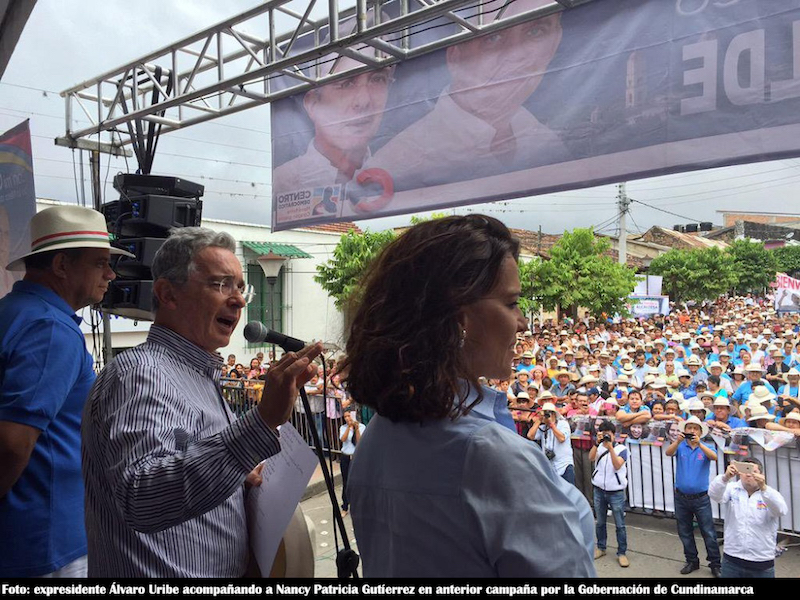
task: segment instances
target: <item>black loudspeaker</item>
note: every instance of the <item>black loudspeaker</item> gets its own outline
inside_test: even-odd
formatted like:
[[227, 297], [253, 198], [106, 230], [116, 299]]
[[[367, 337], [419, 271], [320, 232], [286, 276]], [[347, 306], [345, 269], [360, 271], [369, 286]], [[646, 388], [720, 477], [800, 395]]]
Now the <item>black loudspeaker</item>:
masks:
[[125, 198], [103, 204], [102, 211], [109, 226], [109, 231], [119, 237], [136, 236], [150, 236], [167, 237], [169, 229], [177, 227], [200, 226], [202, 211], [202, 201], [198, 199], [191, 199], [157, 195], [144, 195]]
[[141, 237], [143, 238], [125, 238], [121, 241], [117, 241], [115, 245], [136, 255], [135, 259], [129, 258], [124, 256], [120, 256], [115, 265], [114, 269], [118, 276], [127, 278], [138, 279], [151, 279], [151, 268], [153, 260], [157, 251], [164, 242], [164, 238]]
[[152, 292], [153, 284], [152, 280], [134, 280], [118, 279], [110, 282], [108, 291], [104, 297], [101, 306], [101, 311], [135, 320], [152, 321]]
[[101, 210], [105, 217], [109, 231], [115, 239], [114, 244], [135, 254], [135, 259], [120, 257], [114, 266], [118, 278], [110, 284], [109, 289], [101, 304], [101, 311], [137, 320], [152, 320], [151, 310], [153, 285], [151, 268], [155, 254], [168, 236], [170, 229], [191, 226], [201, 226], [203, 186], [189, 181], [172, 177], [130, 174], [119, 174], [114, 179], [114, 186], [121, 194], [120, 199], [103, 204]]
[[187, 180], [174, 177], [150, 175], [126, 174], [121, 173], [114, 176], [113, 187], [124, 196], [154, 194], [185, 198], [201, 198], [204, 194], [204, 186]]

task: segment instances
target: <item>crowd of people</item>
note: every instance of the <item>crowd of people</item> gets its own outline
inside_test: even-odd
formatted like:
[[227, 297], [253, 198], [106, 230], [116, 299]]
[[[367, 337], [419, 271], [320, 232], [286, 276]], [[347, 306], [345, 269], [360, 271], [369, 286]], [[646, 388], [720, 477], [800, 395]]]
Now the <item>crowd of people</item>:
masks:
[[[533, 322], [530, 329], [518, 335], [511, 378], [488, 380], [489, 386], [506, 394], [518, 433], [541, 444], [557, 473], [581, 490], [600, 516], [610, 507], [617, 527], [619, 565], [627, 567], [624, 515], [627, 449], [621, 442], [667, 444], [667, 456], [677, 456], [675, 489], [676, 519], [687, 562], [681, 571], [684, 575], [700, 567], [691, 526], [696, 519], [706, 543], [712, 573], [718, 577], [722, 570], [708, 495], [710, 463], [716, 460], [715, 447], [709, 434], [730, 435], [735, 429], [748, 427], [790, 433], [800, 441], [800, 321], [797, 314], [777, 314], [766, 299], [748, 296], [677, 309], [667, 316], [658, 315], [644, 319], [594, 319]], [[598, 517], [596, 559], [606, 553], [605, 518]], [[580, 417], [589, 418], [588, 436], [571, 435]]]
[[[747, 423], [792, 439], [799, 425], [797, 315], [778, 315], [752, 298], [727, 300], [642, 321], [581, 320], [529, 325], [519, 307], [518, 242], [500, 221], [478, 214], [419, 223], [390, 244], [370, 268], [342, 361], [323, 371], [316, 365], [324, 347], [317, 342], [268, 364], [256, 355], [248, 371], [231, 356], [226, 366], [218, 349], [226, 347], [253, 292], [245, 283], [232, 236], [193, 226], [172, 231], [153, 259], [153, 321], [146, 342], [117, 356], [96, 376], [74, 311], [100, 301], [114, 277], [111, 256], [128, 252], [111, 247], [102, 214], [83, 207], [56, 207], [39, 212], [31, 221], [31, 251], [6, 267], [26, 272], [0, 304], [0, 536], [15, 543], [0, 548], [0, 577], [235, 577], [259, 575], [249, 547], [245, 497], [262, 482], [263, 461], [281, 451], [280, 426], [295, 418], [317, 434], [329, 452], [340, 453], [344, 511], [350, 510], [366, 576], [438, 576], [595, 577], [594, 562], [607, 553], [606, 511], [610, 508], [616, 523], [618, 565], [629, 566], [624, 519], [628, 448], [616, 435], [621, 424], [630, 442], [663, 422], [677, 424], [665, 453], [676, 458], [676, 517], [686, 559], [682, 574], [700, 568], [691, 522], [698, 520], [713, 576], [774, 577], [774, 548], [779, 520], [789, 512], [781, 493], [767, 485], [763, 466], [752, 458], [733, 462], [712, 482], [708, 473], [717, 451], [703, 440], [711, 429], [726, 435]], [[234, 416], [219, 392], [243, 378], [264, 383], [258, 403]], [[730, 506], [724, 529], [732, 541], [721, 556], [710, 517], [711, 499]], [[576, 439], [567, 419], [604, 417], [590, 437]], [[296, 399], [305, 387], [311, 414]]]
[[[728, 434], [736, 428], [749, 427], [788, 432], [800, 439], [800, 319], [794, 314], [778, 315], [761, 299], [742, 297], [674, 311], [671, 315], [629, 320], [594, 319], [533, 322], [529, 330], [519, 334], [509, 378], [482, 380], [485, 385], [504, 394], [518, 434], [539, 444], [557, 474], [583, 492], [597, 515], [612, 514], [617, 538], [617, 559], [621, 567], [629, 566], [625, 523], [628, 447], [625, 442], [664, 442], [668, 456], [676, 456], [675, 517], [686, 560], [680, 573], [688, 574], [700, 567], [692, 528], [696, 520], [705, 543], [712, 575], [722, 575], [722, 559], [711, 514], [708, 467], [717, 457], [709, 436], [712, 432]], [[306, 386], [313, 416], [309, 420], [298, 397], [292, 421], [313, 446], [308, 429], [315, 426], [325, 449], [333, 451], [342, 464], [342, 510], [348, 511], [346, 492], [347, 474], [355, 445], [352, 441], [375, 412], [369, 407], [355, 405], [332, 360], [326, 386], [322, 366]], [[597, 518], [595, 560], [605, 556], [607, 547], [606, 520]], [[251, 360], [250, 380], [264, 376], [262, 352]], [[588, 436], [574, 436], [576, 419], [589, 417]], [[228, 366], [240, 371], [234, 355], [228, 356]]]

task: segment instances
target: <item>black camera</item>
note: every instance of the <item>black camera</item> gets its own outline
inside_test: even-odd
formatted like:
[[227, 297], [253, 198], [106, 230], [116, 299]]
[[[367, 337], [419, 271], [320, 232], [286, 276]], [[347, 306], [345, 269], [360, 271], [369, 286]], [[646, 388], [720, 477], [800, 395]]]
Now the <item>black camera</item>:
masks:
[[696, 437], [695, 434], [691, 433], [685, 433], [684, 436], [687, 440], [692, 440]]
[[554, 456], [555, 458], [555, 453], [553, 450], [547, 449], [545, 450], [545, 454], [548, 460], [553, 460]]

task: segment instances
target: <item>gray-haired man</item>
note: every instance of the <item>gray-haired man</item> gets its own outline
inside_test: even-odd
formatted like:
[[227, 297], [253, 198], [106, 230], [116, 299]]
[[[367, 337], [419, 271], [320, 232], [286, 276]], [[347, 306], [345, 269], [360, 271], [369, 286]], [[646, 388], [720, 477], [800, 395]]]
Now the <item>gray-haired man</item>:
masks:
[[219, 377], [222, 358], [215, 350], [228, 344], [246, 303], [252, 298], [252, 289], [245, 284], [232, 236], [199, 228], [176, 229], [157, 253], [152, 267], [155, 320], [145, 343], [118, 356], [99, 376], [93, 388], [83, 417], [83, 468], [86, 487], [86, 521], [89, 550], [89, 576], [106, 577], [240, 577], [246, 572], [249, 553], [244, 506], [245, 482], [257, 485], [261, 482], [255, 467], [264, 459], [280, 451], [280, 442], [276, 428], [289, 418], [299, 388], [314, 375], [310, 362], [322, 351], [319, 344], [286, 355], [267, 375], [269, 392], [258, 406], [236, 421], [219, 393]]

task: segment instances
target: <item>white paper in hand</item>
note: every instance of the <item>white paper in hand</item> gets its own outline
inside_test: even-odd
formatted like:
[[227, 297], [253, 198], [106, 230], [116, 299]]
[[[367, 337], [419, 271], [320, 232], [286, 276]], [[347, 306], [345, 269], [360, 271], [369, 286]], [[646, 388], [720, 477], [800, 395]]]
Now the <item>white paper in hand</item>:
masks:
[[280, 427], [281, 452], [265, 461], [262, 473], [263, 482], [260, 486], [250, 489], [246, 502], [246, 509], [251, 547], [259, 566], [262, 576], [267, 577], [271, 570], [279, 545], [294, 512], [303, 495], [318, 462], [316, 455], [312, 452], [307, 443], [289, 422]]

